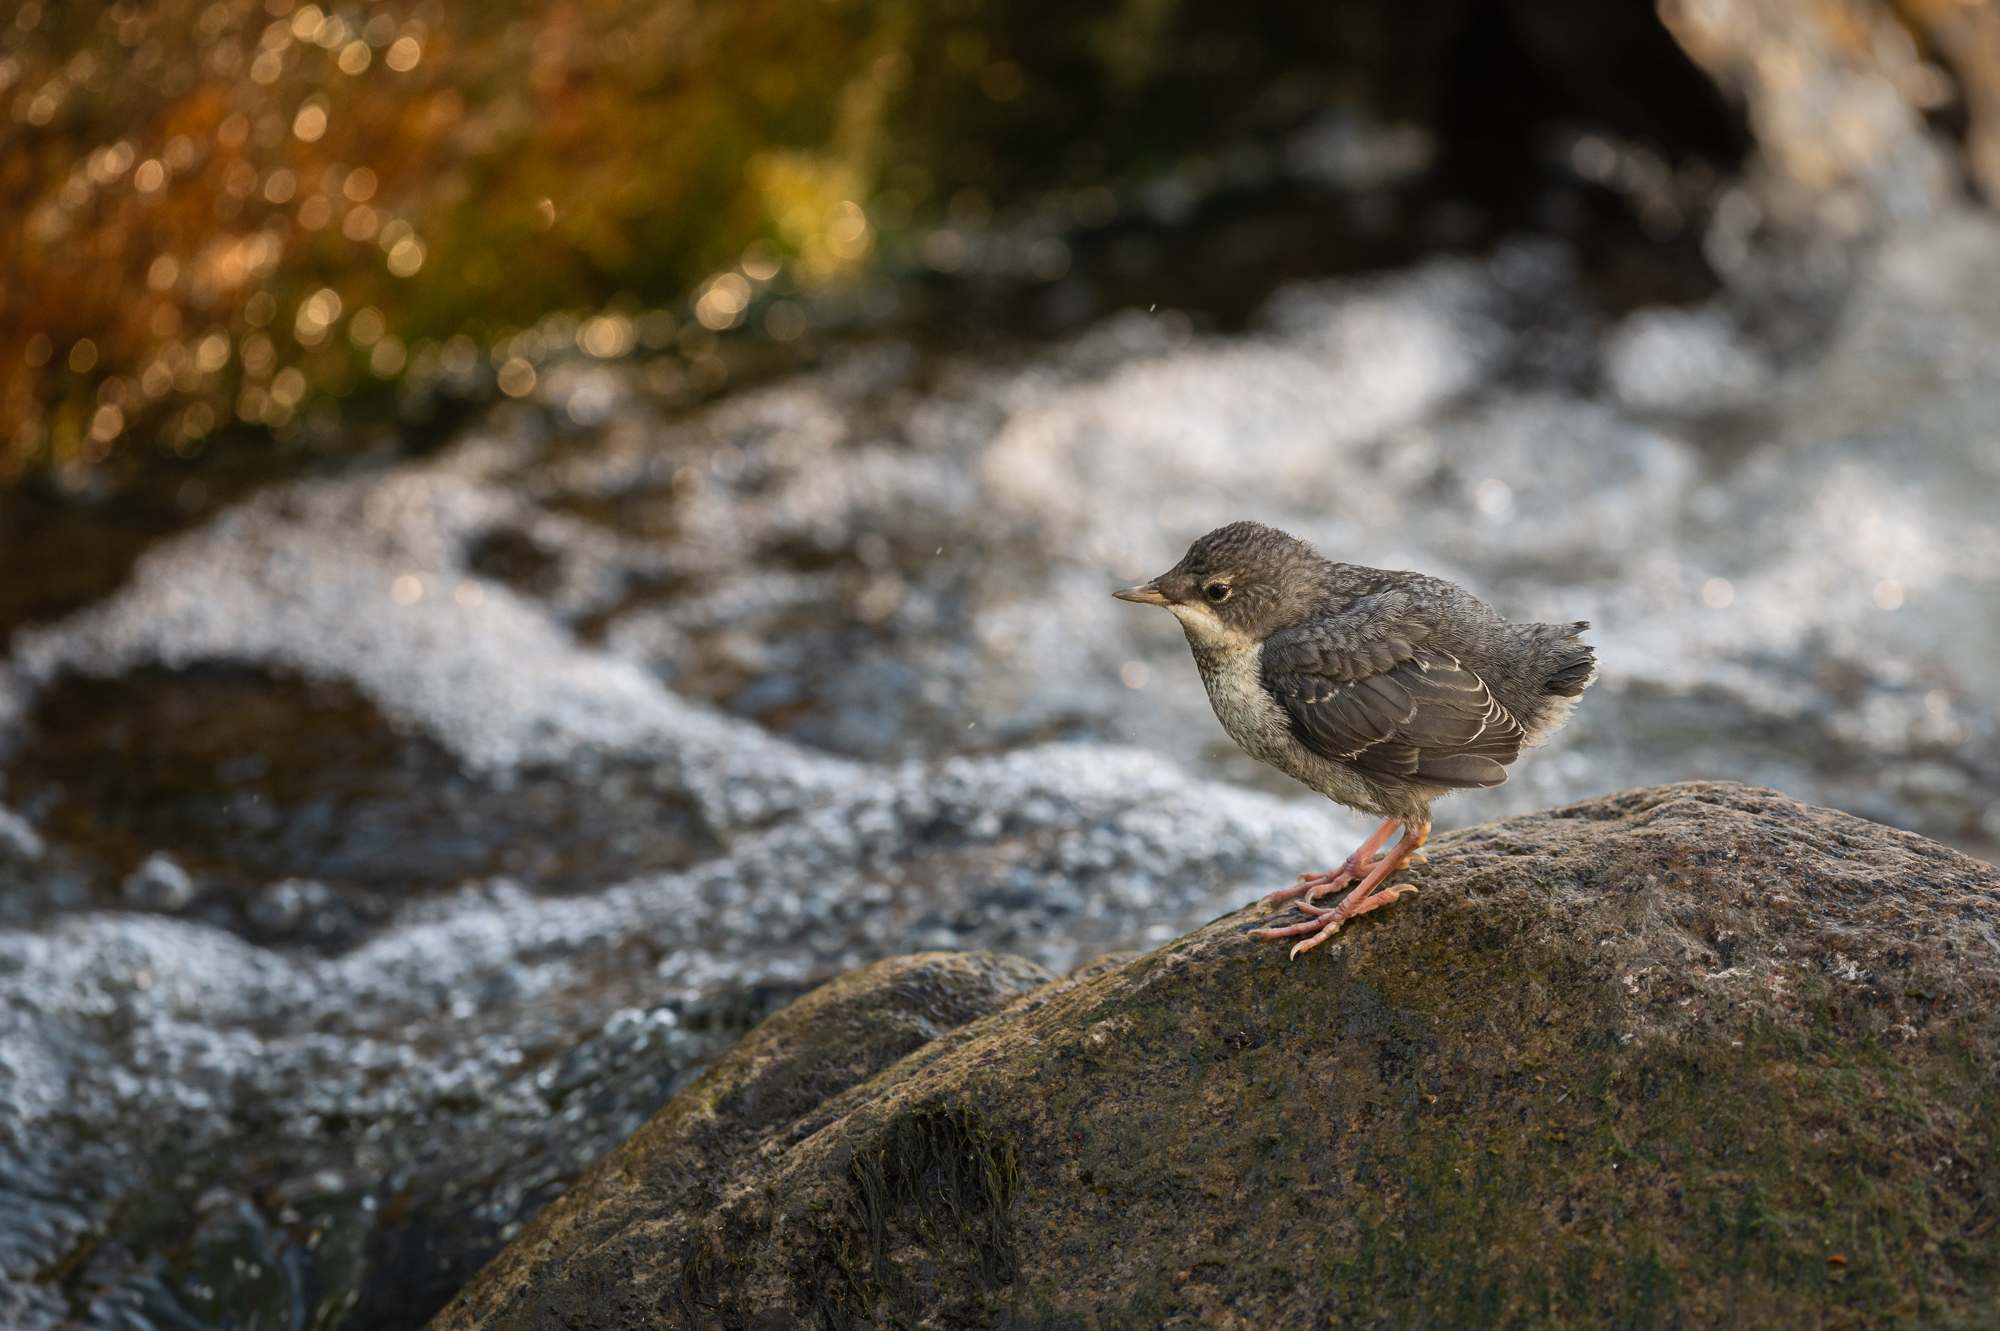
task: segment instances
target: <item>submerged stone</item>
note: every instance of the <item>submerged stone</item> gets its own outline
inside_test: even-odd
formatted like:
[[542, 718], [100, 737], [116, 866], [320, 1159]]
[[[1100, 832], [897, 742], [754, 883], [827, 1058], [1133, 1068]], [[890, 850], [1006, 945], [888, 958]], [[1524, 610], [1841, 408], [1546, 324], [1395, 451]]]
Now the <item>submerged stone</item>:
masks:
[[[1989, 941], [2000, 873], [1932, 842], [1746, 785], [1685, 782], [1470, 827], [1435, 840], [1420, 894], [1354, 924], [1325, 950], [1296, 958], [1246, 938], [1258, 909], [1234, 912], [1162, 950], [1048, 982], [909, 1051], [909, 982], [941, 958], [884, 962], [836, 981], [776, 1015], [555, 1202], [432, 1323], [437, 1330], [537, 1326], [1568, 1326], [1961, 1324], [2000, 1316], [1991, 1276], [2000, 1248], [1993, 1225], [2000, 964]], [[995, 996], [1028, 973], [990, 956], [957, 961]]]

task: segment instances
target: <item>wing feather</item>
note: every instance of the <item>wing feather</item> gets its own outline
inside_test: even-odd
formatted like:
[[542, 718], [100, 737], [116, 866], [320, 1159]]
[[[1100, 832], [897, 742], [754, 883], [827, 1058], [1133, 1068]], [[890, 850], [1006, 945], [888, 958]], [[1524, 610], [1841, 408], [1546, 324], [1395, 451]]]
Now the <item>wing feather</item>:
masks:
[[1524, 739], [1521, 726], [1494, 698], [1481, 678], [1448, 653], [1421, 646], [1430, 631], [1420, 624], [1375, 622], [1358, 615], [1344, 624], [1275, 635], [1264, 647], [1263, 681], [1287, 712], [1293, 734], [1312, 751], [1377, 775], [1452, 787], [1489, 787], [1505, 781], [1504, 767], [1517, 757]]

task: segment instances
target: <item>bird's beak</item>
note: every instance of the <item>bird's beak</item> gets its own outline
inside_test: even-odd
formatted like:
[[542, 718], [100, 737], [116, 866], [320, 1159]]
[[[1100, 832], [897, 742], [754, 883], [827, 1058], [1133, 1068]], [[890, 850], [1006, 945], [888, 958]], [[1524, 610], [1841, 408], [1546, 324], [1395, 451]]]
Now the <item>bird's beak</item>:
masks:
[[1170, 604], [1170, 599], [1152, 581], [1141, 585], [1114, 592], [1114, 597], [1136, 603], [1163, 606]]

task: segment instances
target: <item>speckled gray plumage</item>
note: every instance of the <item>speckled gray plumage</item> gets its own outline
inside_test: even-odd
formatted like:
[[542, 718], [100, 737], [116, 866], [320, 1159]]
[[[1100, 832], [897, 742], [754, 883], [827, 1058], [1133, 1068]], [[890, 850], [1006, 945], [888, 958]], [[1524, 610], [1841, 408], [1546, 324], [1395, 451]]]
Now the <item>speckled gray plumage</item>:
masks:
[[1150, 584], [1183, 624], [1219, 720], [1243, 749], [1341, 803], [1405, 823], [1427, 824], [1430, 805], [1449, 790], [1499, 785], [1522, 748], [1536, 745], [1561, 726], [1597, 672], [1592, 649], [1577, 638], [1589, 625], [1513, 624], [1455, 584], [1413, 572], [1382, 570], [1328, 561], [1303, 542], [1259, 523], [1239, 522], [1202, 536], [1174, 568]]

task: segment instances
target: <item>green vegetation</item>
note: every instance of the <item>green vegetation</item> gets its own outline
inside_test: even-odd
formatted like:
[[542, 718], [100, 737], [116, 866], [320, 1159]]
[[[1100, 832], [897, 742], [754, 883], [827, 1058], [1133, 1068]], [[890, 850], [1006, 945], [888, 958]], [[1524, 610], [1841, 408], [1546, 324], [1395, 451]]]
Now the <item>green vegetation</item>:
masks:
[[[1223, 169], [1222, 149], [1286, 128], [1329, 100], [1418, 115], [1435, 96], [1435, 59], [1464, 4], [1350, 5], [1336, 11], [1147, 0], [954, 0], [928, 7], [897, 0], [505, 0], [475, 7], [403, 0], [328, 5], [282, 0], [26, 0], [0, 37], [0, 481], [38, 464], [101, 460], [136, 438], [187, 455], [230, 419], [280, 428], [370, 384], [487, 381], [521, 394], [558, 343], [612, 356], [642, 345], [683, 355], [698, 381], [719, 333], [793, 340], [867, 296], [868, 273], [955, 269], [997, 208], [1024, 210], [1046, 234], [1110, 220], [1128, 198], [1110, 187], [1173, 169], [1200, 191]], [[1059, 247], [1025, 261], [1045, 280], [1066, 262]]]

